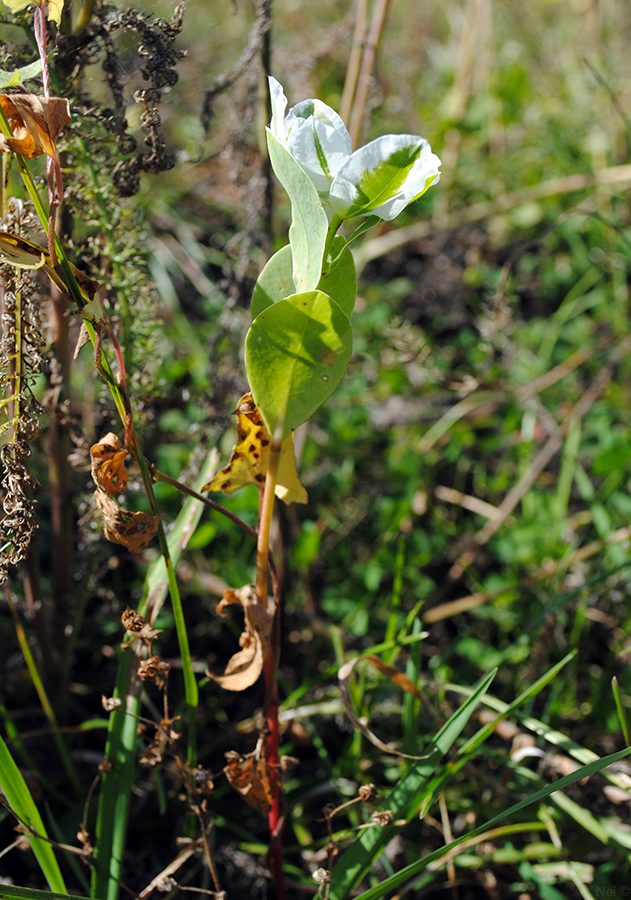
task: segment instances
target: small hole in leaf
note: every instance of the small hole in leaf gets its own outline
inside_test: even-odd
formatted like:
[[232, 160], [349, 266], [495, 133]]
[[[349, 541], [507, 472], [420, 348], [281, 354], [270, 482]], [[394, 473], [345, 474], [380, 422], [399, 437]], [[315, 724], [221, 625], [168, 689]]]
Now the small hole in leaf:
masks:
[[328, 376], [326, 375], [322, 375], [321, 378], [322, 381], [328, 381]]

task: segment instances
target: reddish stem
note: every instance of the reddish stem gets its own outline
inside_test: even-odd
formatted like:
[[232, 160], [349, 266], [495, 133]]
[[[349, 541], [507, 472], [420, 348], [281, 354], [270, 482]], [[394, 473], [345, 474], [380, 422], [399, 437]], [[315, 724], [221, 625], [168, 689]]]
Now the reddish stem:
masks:
[[270, 836], [270, 855], [277, 900], [285, 900], [285, 886], [283, 865], [282, 834], [284, 819], [283, 791], [280, 772], [280, 757], [279, 704], [277, 674], [279, 651], [280, 624], [279, 607], [277, 602], [274, 618], [272, 638], [272, 651], [265, 661], [264, 668], [266, 691], [263, 713], [266, 731], [266, 759], [271, 777], [272, 798], [271, 807], [268, 817]]

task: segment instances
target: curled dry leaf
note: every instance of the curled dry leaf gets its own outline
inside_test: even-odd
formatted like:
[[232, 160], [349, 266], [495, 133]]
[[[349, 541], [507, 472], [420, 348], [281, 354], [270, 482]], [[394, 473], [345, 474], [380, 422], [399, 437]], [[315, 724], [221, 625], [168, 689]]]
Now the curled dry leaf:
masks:
[[217, 676], [208, 670], [206, 674], [226, 690], [241, 691], [254, 684], [260, 675], [263, 667], [263, 662], [271, 650], [272, 617], [251, 586], [247, 585], [238, 590], [228, 590], [216, 608], [220, 615], [224, 615], [226, 606], [236, 604], [242, 606], [244, 613], [244, 630], [240, 637], [239, 643], [242, 649], [232, 656], [227, 665], [223, 675]]
[[278, 777], [276, 770], [270, 766], [262, 754], [262, 743], [260, 740], [254, 752], [242, 756], [233, 750], [225, 753], [227, 764], [223, 770], [230, 785], [238, 792], [248, 804], [265, 816], [269, 813], [272, 803], [274, 784]]
[[120, 507], [110, 495], [124, 490], [127, 485], [127, 476], [124, 466], [124, 462], [127, 452], [121, 448], [120, 440], [113, 433], [109, 433], [103, 440], [91, 447], [92, 467], [92, 475], [97, 487], [95, 494], [97, 504], [103, 517], [104, 533], [106, 539], [124, 546], [133, 553], [141, 554], [158, 531], [159, 517], [142, 512], [129, 512]]
[[[231, 493], [248, 484], [254, 484], [260, 488], [264, 483], [270, 455], [271, 439], [250, 392], [240, 399], [235, 412], [237, 419], [237, 442], [231, 454], [229, 462], [202, 490]], [[307, 493], [300, 481], [296, 470], [293, 435], [289, 435], [282, 444], [275, 494], [286, 503], [296, 502], [306, 503], [308, 499]]]
[[26, 92], [0, 96], [0, 103], [11, 128], [12, 138], [0, 134], [0, 150], [13, 152], [29, 159], [44, 155], [54, 158], [56, 154], [55, 142], [61, 131], [71, 120], [69, 103], [67, 99], [45, 97]]
[[414, 684], [405, 674], [395, 667], [384, 663], [379, 657], [367, 654], [355, 657], [344, 664], [338, 671], [338, 678], [342, 700], [348, 717], [355, 728], [359, 731], [375, 746], [382, 751], [404, 758], [417, 760], [426, 758], [422, 756], [413, 756], [399, 751], [381, 741], [356, 714], [352, 702], [350, 690], [350, 679], [354, 668], [359, 661], [364, 660], [370, 663], [396, 685], [416, 697], [420, 697], [420, 693]]
[[96, 501], [103, 518], [105, 539], [124, 546], [134, 554], [141, 554], [158, 531], [159, 517], [142, 512], [129, 512], [123, 509], [104, 491], [97, 489], [96, 494]]
[[102, 440], [92, 446], [90, 450], [91, 458], [91, 471], [93, 479], [98, 487], [109, 495], [123, 492], [127, 486], [128, 478], [124, 463], [127, 453], [122, 447], [120, 439], [113, 433], [108, 433]]

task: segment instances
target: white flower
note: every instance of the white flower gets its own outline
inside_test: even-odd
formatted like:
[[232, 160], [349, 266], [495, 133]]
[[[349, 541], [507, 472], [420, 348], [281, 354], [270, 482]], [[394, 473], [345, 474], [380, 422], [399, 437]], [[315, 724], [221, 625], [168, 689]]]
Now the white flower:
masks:
[[273, 112], [270, 130], [285, 147], [312, 181], [330, 215], [332, 210], [340, 219], [372, 214], [387, 220], [393, 219], [410, 203], [422, 195], [430, 186], [438, 181], [440, 161], [423, 138], [412, 135], [384, 135], [353, 153], [349, 134], [340, 116], [328, 106], [318, 99], [302, 101], [285, 115], [287, 99], [279, 82], [270, 76], [269, 81]]

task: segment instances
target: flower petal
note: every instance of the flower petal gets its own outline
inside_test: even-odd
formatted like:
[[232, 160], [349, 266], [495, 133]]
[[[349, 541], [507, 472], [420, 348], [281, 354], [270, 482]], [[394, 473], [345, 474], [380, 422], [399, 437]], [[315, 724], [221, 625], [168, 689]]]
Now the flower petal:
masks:
[[338, 216], [346, 218], [373, 213], [387, 220], [393, 219], [411, 202], [421, 196], [440, 176], [440, 161], [423, 138], [412, 135], [385, 135], [354, 152], [337, 174], [331, 186], [329, 201]]
[[305, 173], [309, 176], [317, 190], [322, 194], [328, 194], [332, 180], [351, 155], [350, 139], [337, 129], [318, 118], [311, 116], [307, 119], [303, 120], [304, 124], [290, 130], [288, 140], [288, 148]]
[[272, 111], [272, 117], [270, 125], [270, 129], [276, 138], [284, 144], [286, 140], [285, 113], [288, 102], [281, 84], [272, 76], [268, 76], [268, 80]]

